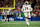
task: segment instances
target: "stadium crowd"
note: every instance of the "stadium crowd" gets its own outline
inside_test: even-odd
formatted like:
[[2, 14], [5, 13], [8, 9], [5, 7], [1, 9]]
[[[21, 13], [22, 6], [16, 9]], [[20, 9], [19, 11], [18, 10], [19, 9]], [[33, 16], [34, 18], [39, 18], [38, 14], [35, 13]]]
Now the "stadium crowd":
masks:
[[[11, 15], [22, 16], [24, 17], [24, 15], [21, 10], [21, 9], [24, 4], [24, 2], [27, 0], [15, 0], [15, 7], [17, 7], [13, 10], [10, 10]], [[36, 0], [28, 0], [29, 2], [29, 3], [33, 9], [32, 13], [31, 11], [31, 16], [35, 17], [36, 16], [40, 16], [40, 2]], [[4, 7], [7, 6], [6, 7], [10, 6], [8, 7], [13, 6], [12, 2], [10, 1], [12, 0], [9, 1], [10, 3], [5, 4], [5, 2], [9, 2], [7, 1], [6, 0], [3, 4], [3, 1], [0, 1], [2, 4], [0, 4], [0, 7]], [[3, 14], [3, 10], [1, 8], [0, 10], [0, 15], [2, 15]], [[7, 9], [4, 10], [7, 11]], [[5, 11], [4, 13], [5, 16]], [[19, 12], [19, 10], [20, 10], [20, 11]], [[5, 6], [4, 6], [4, 5], [5, 5]]]
[[13, 7], [13, 0], [0, 0], [0, 7]]

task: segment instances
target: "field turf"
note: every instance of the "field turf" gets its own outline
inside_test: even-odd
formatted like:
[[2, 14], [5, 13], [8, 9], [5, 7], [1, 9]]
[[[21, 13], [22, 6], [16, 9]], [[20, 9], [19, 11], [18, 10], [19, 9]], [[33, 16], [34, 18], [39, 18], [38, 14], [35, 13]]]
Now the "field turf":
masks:
[[29, 26], [27, 26], [25, 21], [10, 21], [9, 24], [6, 20], [6, 22], [4, 21], [0, 21], [0, 27], [40, 27], [40, 21], [31, 21]]

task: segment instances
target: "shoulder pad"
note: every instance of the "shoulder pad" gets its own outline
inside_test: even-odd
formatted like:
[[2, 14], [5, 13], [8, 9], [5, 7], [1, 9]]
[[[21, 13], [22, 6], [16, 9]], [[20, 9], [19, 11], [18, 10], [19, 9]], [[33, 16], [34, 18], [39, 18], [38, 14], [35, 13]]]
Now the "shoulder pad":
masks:
[[31, 8], [31, 5], [27, 5], [30, 6]]
[[25, 5], [22, 6], [25, 7]]

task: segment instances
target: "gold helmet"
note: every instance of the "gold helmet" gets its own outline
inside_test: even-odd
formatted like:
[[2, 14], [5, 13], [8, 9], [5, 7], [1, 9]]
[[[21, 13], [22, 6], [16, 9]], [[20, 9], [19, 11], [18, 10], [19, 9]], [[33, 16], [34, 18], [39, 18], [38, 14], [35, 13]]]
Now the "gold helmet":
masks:
[[26, 0], [25, 4], [29, 4], [28, 0], [27, 2]]

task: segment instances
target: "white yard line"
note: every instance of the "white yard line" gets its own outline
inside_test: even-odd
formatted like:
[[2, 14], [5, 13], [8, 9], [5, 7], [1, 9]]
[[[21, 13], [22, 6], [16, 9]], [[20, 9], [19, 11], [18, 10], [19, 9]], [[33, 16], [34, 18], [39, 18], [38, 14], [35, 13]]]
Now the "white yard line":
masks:
[[[2, 23], [2, 24], [21, 24], [21, 23]], [[29, 22], [29, 23], [38, 23], [38, 22]], [[40, 23], [40, 22], [39, 22]]]
[[5, 24], [22, 24], [20, 23], [2, 23]]

